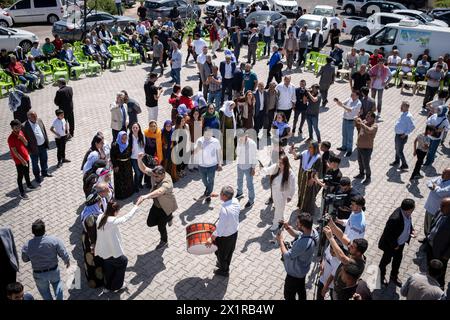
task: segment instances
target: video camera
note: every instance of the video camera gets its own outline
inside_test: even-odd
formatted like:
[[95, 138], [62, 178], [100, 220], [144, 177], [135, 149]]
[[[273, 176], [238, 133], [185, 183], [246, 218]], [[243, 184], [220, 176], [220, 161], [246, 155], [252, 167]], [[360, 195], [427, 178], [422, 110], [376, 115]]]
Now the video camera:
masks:
[[158, 164], [159, 166], [159, 162], [157, 158], [147, 154], [145, 154], [142, 160], [145, 165], [146, 166], [151, 169], [154, 169]]
[[344, 205], [344, 200], [347, 196], [347, 194], [337, 194], [329, 193], [324, 197], [325, 205], [326, 206], [332, 205], [335, 210], [340, 207]]

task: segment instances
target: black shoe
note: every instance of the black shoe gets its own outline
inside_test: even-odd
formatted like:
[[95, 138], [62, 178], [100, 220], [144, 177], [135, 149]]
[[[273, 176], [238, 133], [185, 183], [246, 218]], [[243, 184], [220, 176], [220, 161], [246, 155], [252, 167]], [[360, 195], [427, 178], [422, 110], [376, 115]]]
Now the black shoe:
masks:
[[35, 181], [40, 184], [42, 182], [42, 178], [38, 177], [37, 178], [36, 176]]
[[62, 162], [58, 162], [57, 167], [57, 168], [61, 168], [62, 166]]
[[248, 201], [245, 205], [245, 208], [249, 208], [253, 206], [254, 202], [252, 202]]
[[168, 247], [168, 243], [164, 241], [161, 240], [159, 244], [157, 245], [155, 249], [158, 250], [165, 247]]
[[215, 269], [217, 270], [214, 270], [214, 274], [217, 275], [225, 277], [229, 277], [229, 272], [223, 271], [219, 269]]
[[408, 170], [409, 167], [406, 165], [402, 165], [401, 167], [400, 165], [400, 170], [404, 170], [404, 171]]
[[26, 186], [28, 187], [27, 188], [32, 190], [37, 188], [31, 184]]
[[338, 151], [346, 151], [346, 149], [342, 147], [337, 148]]
[[366, 185], [370, 184], [371, 180], [371, 178], [370, 177], [366, 177], [366, 179], [362, 181], [363, 186], [364, 185]]
[[269, 205], [273, 203], [273, 199], [271, 198], [269, 198], [265, 203], [265, 205]]
[[344, 156], [347, 157], [349, 157], [353, 154], [351, 153], [353, 152], [350, 151], [346, 152]]
[[62, 162], [63, 163], [70, 163], [71, 161], [67, 159], [63, 159]]
[[41, 175], [44, 177], [53, 177], [53, 175], [48, 173]]
[[241, 194], [237, 194], [236, 197], [236, 199], [242, 199], [244, 196], [242, 193]]
[[359, 174], [355, 176], [354, 175], [354, 179], [362, 179], [366, 176], [365, 175], [360, 173], [361, 174]]
[[399, 164], [399, 162], [395, 161], [391, 163], [390, 162], [390, 166], [398, 166]]
[[390, 278], [390, 282], [394, 283], [396, 286], [401, 288], [402, 286], [402, 282], [397, 278]]
[[24, 193], [20, 193], [20, 198], [25, 199], [29, 199], [29, 197], [23, 192]]

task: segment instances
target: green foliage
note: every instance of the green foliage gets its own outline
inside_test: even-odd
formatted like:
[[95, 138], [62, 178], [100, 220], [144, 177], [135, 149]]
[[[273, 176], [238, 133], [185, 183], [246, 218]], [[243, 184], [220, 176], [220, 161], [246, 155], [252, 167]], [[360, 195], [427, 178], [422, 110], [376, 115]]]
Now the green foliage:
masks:
[[104, 11], [109, 13], [112, 14], [117, 14], [117, 11], [114, 0], [90, 0], [86, 3], [88, 3], [88, 8], [96, 8], [96, 10], [100, 11]]
[[0, 0], [0, 8], [7, 8], [9, 7], [17, 1], [18, 0]]
[[450, 7], [450, 0], [436, 0], [435, 4], [437, 8], [438, 7]]

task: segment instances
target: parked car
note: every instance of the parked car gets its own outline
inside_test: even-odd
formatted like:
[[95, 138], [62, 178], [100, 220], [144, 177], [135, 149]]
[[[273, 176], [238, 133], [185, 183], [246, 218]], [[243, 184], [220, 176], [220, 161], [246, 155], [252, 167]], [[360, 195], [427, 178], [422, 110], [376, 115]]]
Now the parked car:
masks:
[[265, 26], [268, 20], [272, 21], [272, 26], [276, 26], [280, 24], [287, 23], [287, 17], [275, 11], [259, 10], [260, 11], [253, 12], [247, 16], [245, 20], [247, 25], [251, 22], [253, 18], [255, 18], [257, 23], [260, 30]]
[[386, 52], [391, 52], [393, 45], [397, 46], [398, 50], [403, 53], [412, 53], [414, 60], [426, 49], [430, 49], [430, 57], [437, 57], [445, 55], [448, 51], [448, 43], [450, 43], [450, 29], [429, 25], [420, 25], [417, 20], [412, 21], [404, 20], [399, 23], [391, 24], [386, 26], [378, 32], [363, 38], [355, 42], [354, 47], [358, 49], [363, 48], [368, 52], [373, 52], [375, 48], [384, 47]]
[[341, 4], [342, 8], [348, 16], [349, 15], [354, 15], [357, 13], [361, 12], [361, 7], [370, 0], [341, 0]]
[[435, 8], [427, 12], [429, 15], [434, 16], [436, 14], [440, 14], [450, 12], [450, 8]]
[[21, 0], [16, 2], [10, 7], [5, 9], [11, 17], [14, 23], [26, 23], [47, 22], [51, 24], [63, 18], [64, 14], [64, 6], [61, 0]]
[[8, 12], [0, 8], [0, 27], [12, 27], [13, 25], [13, 21], [11, 17]]
[[410, 9], [414, 9], [423, 8], [426, 6], [428, 1], [426, 0], [392, 0], [390, 1], [395, 2], [403, 4], [405, 6]]
[[[214, 16], [216, 12], [222, 8], [222, 6], [226, 6], [231, 2], [228, 0], [209, 0], [205, 5], [203, 9], [205, 15], [210, 16]], [[240, 8], [240, 13], [244, 13], [246, 12], [246, 8], [251, 4], [252, 0], [235, 0], [235, 5]]]
[[160, 17], [169, 17], [170, 12], [174, 6], [179, 10], [181, 18], [184, 18], [196, 15], [195, 16], [199, 17], [201, 12], [200, 8], [196, 5], [192, 5], [186, 0], [146, 0], [144, 5], [147, 9], [147, 18], [154, 20]]
[[84, 24], [86, 23], [88, 30], [99, 24], [105, 24], [110, 29], [114, 24], [118, 24], [122, 28], [123, 28], [130, 23], [137, 26], [138, 21], [133, 18], [125, 16], [117, 16], [104, 12], [99, 11], [88, 15], [86, 19], [83, 18], [80, 12], [75, 12], [75, 14], [68, 16], [54, 24], [52, 31], [53, 35], [59, 35], [63, 40], [70, 41], [81, 41], [84, 37]]
[[440, 12], [433, 14], [433, 16], [435, 19], [439, 19], [439, 20], [443, 21], [449, 25], [450, 25], [450, 11], [446, 11], [448, 12]]
[[386, 25], [390, 23], [398, 23], [407, 17], [403, 15], [399, 14], [391, 13], [376, 13], [367, 18], [354, 16], [343, 19], [343, 32], [352, 36], [352, 41], [355, 41], [366, 36], [374, 33], [380, 30]]
[[326, 5], [316, 5], [313, 10], [312, 14], [315, 15], [323, 16], [328, 17], [333, 17], [336, 15], [336, 11], [334, 7]]
[[276, 11], [290, 17], [296, 16], [298, 9], [298, 5], [296, 0], [268, 0], [271, 5], [271, 10]]
[[425, 13], [417, 10], [395, 10], [392, 12], [399, 14], [411, 17], [416, 19], [428, 25], [434, 25], [444, 27], [448, 27], [448, 25], [446, 22], [436, 19]]
[[135, 5], [136, 1], [134, 0], [122, 0], [123, 6], [126, 8], [131, 8]]
[[303, 27], [306, 23], [308, 26], [308, 30], [312, 33], [313, 33], [316, 27], [320, 27], [324, 38], [324, 41], [327, 42], [330, 28], [330, 20], [326, 17], [315, 15], [309, 14], [305, 14], [300, 17], [296, 22], [296, 23], [299, 27]]
[[398, 3], [385, 1], [369, 1], [361, 7], [361, 16], [367, 17], [370, 16], [375, 13], [380, 12], [392, 13], [394, 10], [399, 9], [406, 10], [407, 8], [403, 5]]
[[18, 45], [26, 52], [30, 50], [33, 42], [37, 42], [39, 41], [38, 37], [34, 34], [28, 31], [21, 29], [0, 27], [0, 48], [5, 49], [9, 52], [15, 50]]

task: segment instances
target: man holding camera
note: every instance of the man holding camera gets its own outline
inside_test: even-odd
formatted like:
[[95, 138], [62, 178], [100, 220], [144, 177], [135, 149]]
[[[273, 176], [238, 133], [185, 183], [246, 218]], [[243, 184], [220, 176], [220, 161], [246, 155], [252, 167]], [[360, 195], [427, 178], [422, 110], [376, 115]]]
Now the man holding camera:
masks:
[[[287, 300], [296, 300], [296, 295], [298, 295], [299, 300], [306, 300], [305, 277], [309, 271], [313, 256], [318, 240], [318, 234], [316, 230], [312, 229], [313, 223], [313, 219], [309, 213], [300, 213], [297, 218], [296, 225], [298, 231], [294, 230], [288, 223], [280, 222], [280, 228], [277, 236], [277, 240], [280, 246], [283, 261], [287, 275], [285, 280], [284, 293], [284, 298]], [[287, 248], [282, 233], [283, 227], [291, 236], [295, 237], [291, 248]]]
[[365, 205], [365, 199], [361, 195], [357, 195], [351, 199], [351, 213], [348, 219], [336, 219], [336, 223], [340, 224], [345, 227], [344, 233], [350, 241], [354, 239], [363, 238], [365, 234], [366, 225], [365, 218], [365, 214], [363, 210]]
[[351, 182], [350, 178], [346, 177], [342, 177], [335, 193], [336, 197], [341, 198], [341, 200], [336, 200], [333, 204], [334, 209], [336, 213], [338, 219], [348, 219], [351, 213], [351, 208], [350, 210], [351, 202], [352, 198], [359, 195], [358, 191], [353, 188]]

